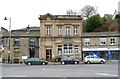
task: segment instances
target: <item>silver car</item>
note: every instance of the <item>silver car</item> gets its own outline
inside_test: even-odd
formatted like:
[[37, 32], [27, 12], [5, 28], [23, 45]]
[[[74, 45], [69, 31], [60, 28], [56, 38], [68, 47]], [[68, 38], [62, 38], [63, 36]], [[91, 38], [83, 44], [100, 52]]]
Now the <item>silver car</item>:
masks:
[[84, 59], [84, 63], [90, 64], [91, 63], [99, 63], [104, 64], [105, 63], [105, 59], [101, 58], [97, 56], [89, 55], [90, 56], [86, 56]]

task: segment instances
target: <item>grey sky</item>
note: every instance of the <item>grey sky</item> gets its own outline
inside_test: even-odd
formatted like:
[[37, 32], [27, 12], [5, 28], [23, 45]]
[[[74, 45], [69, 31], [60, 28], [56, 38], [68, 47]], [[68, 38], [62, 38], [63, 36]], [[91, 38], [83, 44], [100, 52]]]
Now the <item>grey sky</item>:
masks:
[[0, 0], [0, 27], [5, 27], [7, 30], [9, 27], [9, 21], [5, 21], [4, 19], [5, 15], [6, 17], [10, 17], [12, 19], [11, 22], [11, 29], [18, 29], [27, 27], [28, 23], [31, 26], [39, 26], [40, 24], [38, 19], [39, 15], [44, 15], [42, 14], [50, 13], [54, 15], [61, 15], [66, 14], [66, 10], [72, 9], [73, 10], [79, 11], [81, 9], [86, 5], [96, 6], [97, 8], [97, 12], [102, 16], [107, 13], [108, 14], [113, 14], [115, 10], [118, 10], [118, 3], [120, 0]]

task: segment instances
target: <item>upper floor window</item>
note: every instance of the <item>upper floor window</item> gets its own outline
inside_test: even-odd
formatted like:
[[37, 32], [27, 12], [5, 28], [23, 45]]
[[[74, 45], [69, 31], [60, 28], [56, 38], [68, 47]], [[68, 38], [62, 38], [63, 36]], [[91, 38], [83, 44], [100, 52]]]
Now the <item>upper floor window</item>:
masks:
[[78, 35], [78, 27], [76, 25], [74, 28], [74, 35]]
[[35, 39], [34, 38], [30, 38], [29, 41], [29, 45], [35, 45]]
[[100, 41], [101, 45], [105, 45], [106, 43], [106, 38], [100, 38]]
[[66, 35], [70, 35], [70, 27], [68, 25], [66, 28]]
[[19, 45], [20, 43], [20, 39], [18, 38], [14, 38], [14, 45]]
[[84, 45], [90, 45], [90, 38], [85, 38], [84, 41]]
[[116, 41], [116, 38], [110, 38], [110, 43], [111, 45], [115, 45]]
[[61, 35], [62, 35], [62, 26], [58, 26], [58, 33], [56, 34]]
[[46, 35], [51, 35], [51, 28], [52, 27], [48, 26], [46, 28]]

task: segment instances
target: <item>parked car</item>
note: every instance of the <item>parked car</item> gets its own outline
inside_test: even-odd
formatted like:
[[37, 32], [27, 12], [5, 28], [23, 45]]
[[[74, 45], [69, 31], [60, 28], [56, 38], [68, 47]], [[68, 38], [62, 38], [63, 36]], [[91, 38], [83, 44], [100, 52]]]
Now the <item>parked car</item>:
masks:
[[77, 60], [69, 58], [62, 58], [60, 62], [60, 63], [64, 65], [65, 64], [79, 64], [79, 60]]
[[86, 56], [84, 59], [84, 63], [90, 64], [91, 63], [99, 63], [104, 64], [105, 63], [105, 59], [101, 58], [97, 56], [89, 55], [90, 56]]
[[41, 65], [47, 65], [48, 63], [48, 61], [39, 59], [40, 58], [29, 58], [24, 61], [24, 63], [28, 65], [38, 65], [36, 64]]

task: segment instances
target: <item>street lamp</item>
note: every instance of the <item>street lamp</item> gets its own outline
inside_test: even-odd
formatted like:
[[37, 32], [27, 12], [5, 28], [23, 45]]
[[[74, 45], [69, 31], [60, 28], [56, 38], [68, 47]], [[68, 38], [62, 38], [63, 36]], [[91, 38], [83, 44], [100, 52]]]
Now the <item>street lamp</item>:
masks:
[[[4, 20], [9, 20], [9, 45], [8, 49], [9, 53], [11, 53], [10, 50], [10, 45], [11, 33], [11, 18], [5, 17]], [[9, 56], [7, 52], [7, 63], [9, 63]]]

